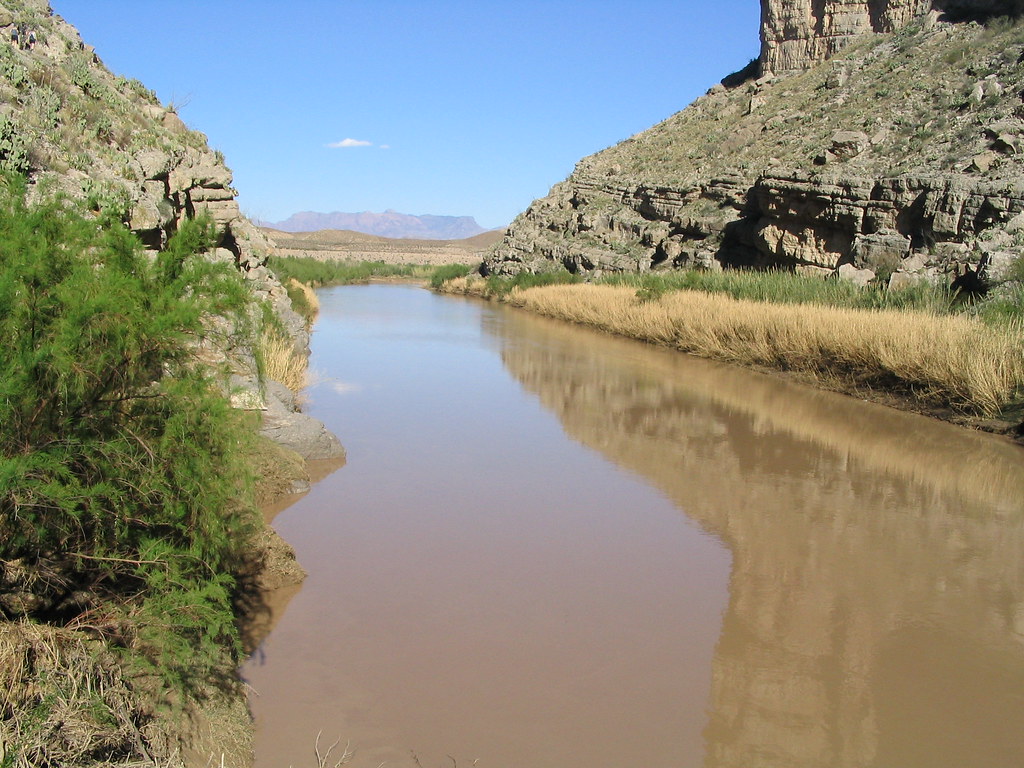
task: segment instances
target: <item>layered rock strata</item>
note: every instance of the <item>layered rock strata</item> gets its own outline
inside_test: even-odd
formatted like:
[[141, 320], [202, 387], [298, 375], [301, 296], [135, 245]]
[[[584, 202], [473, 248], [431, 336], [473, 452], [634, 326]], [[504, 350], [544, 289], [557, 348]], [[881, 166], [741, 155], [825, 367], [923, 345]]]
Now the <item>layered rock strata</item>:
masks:
[[[864, 35], [831, 59], [786, 75], [767, 74], [734, 87], [716, 86], [684, 110], [651, 129], [580, 162], [572, 175], [518, 217], [484, 263], [484, 273], [502, 275], [562, 268], [581, 273], [742, 266], [777, 267], [862, 281], [901, 284], [922, 277], [950, 282], [997, 278], [1024, 247], [1024, 23], [985, 26], [941, 21], [932, 13], [891, 34]], [[871, 5], [883, 29], [920, 11], [917, 3]], [[766, 25], [792, 31], [791, 40], [802, 39], [787, 20], [799, 5], [767, 4]], [[866, 4], [835, 2], [820, 5], [833, 16], [830, 29], [839, 29], [837, 18]], [[813, 37], [822, 57], [838, 47], [820, 35]], [[785, 45], [764, 56], [789, 57]]]

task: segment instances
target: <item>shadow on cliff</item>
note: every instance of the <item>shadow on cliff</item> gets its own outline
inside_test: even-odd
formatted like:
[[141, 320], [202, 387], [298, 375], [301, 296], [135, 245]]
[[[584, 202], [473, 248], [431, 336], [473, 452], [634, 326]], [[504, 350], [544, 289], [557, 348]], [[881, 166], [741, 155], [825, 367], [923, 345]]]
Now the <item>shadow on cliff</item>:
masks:
[[953, 22], [967, 22], [971, 21], [984, 22], [997, 18], [1004, 17], [1018, 18], [1024, 16], [1024, 0], [936, 0], [933, 4], [934, 8], [942, 13], [942, 20]]

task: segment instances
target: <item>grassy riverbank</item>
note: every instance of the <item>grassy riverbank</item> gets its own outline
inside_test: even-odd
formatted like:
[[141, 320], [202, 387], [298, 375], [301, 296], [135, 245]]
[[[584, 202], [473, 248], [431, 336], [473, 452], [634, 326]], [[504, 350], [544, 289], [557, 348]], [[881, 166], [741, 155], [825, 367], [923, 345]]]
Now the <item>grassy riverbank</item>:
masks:
[[865, 395], [887, 393], [924, 408], [950, 408], [965, 414], [995, 416], [1019, 402], [1024, 384], [1024, 330], [1018, 316], [1005, 312], [1005, 300], [990, 322], [983, 321], [984, 309], [959, 307], [947, 294], [923, 287], [912, 292], [879, 291], [787, 275], [682, 273], [668, 276], [617, 276], [602, 284], [559, 284], [558, 276], [523, 277], [519, 281], [458, 278], [445, 282], [440, 290], [493, 298], [542, 314], [707, 357], [796, 373], [827, 387]]
[[234, 672], [242, 650], [235, 618], [256, 568], [262, 523], [255, 510], [257, 463], [264, 454], [253, 417], [230, 407], [227, 395], [228, 365], [216, 350], [252, 350], [262, 329], [248, 289], [234, 268], [202, 257], [213, 242], [213, 226], [203, 221], [184, 222], [163, 252], [152, 258], [118, 220], [93, 216], [60, 199], [26, 206], [22, 182], [5, 178], [0, 188], [0, 391], [0, 722], [0, 764], [3, 768], [171, 764], [188, 717], [211, 700], [243, 700]]

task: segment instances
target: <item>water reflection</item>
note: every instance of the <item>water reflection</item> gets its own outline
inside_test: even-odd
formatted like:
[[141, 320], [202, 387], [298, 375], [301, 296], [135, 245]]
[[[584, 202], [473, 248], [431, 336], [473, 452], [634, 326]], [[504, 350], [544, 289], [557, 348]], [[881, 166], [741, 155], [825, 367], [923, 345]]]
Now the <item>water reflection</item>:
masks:
[[713, 661], [711, 713], [705, 730], [706, 766], [1020, 766], [1024, 758], [1024, 451], [1001, 440], [740, 370], [597, 335], [516, 311], [485, 316], [485, 329], [499, 347], [507, 369], [559, 419], [570, 436], [658, 486], [691, 518], [724, 540], [734, 553], [729, 605]]

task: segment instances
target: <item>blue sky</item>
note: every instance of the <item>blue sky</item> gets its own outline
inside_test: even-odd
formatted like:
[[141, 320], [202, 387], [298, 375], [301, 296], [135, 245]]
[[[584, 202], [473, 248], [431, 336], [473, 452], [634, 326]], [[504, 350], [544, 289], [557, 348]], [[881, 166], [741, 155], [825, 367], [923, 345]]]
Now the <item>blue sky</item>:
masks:
[[633, 135], [680, 110], [716, 82], [757, 55], [759, 6], [756, 0], [678, 1], [556, 0], [289, 0], [50, 0], [54, 11], [74, 25], [114, 73], [140, 79], [166, 103], [174, 102], [190, 127], [205, 132], [233, 169], [241, 207], [249, 216], [274, 222], [300, 210], [360, 212], [392, 209], [411, 214], [472, 215], [485, 227], [501, 227], [568, 174], [579, 159]]

